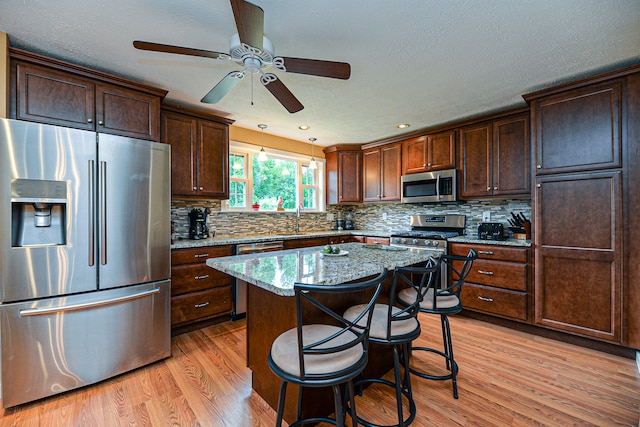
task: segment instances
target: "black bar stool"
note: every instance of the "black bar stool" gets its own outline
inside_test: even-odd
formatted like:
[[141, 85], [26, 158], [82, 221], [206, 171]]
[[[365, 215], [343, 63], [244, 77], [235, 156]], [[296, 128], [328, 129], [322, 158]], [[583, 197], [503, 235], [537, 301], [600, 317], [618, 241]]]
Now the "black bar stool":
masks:
[[[454, 358], [450, 326], [448, 315], [458, 313], [462, 310], [460, 295], [464, 281], [472, 269], [473, 262], [478, 256], [476, 251], [471, 249], [467, 256], [442, 255], [441, 262], [446, 266], [448, 273], [448, 284], [446, 288], [430, 287], [425, 290], [420, 305], [420, 312], [440, 315], [444, 346], [443, 352], [437, 349], [425, 347], [412, 347], [410, 351], [427, 351], [441, 355], [445, 358], [445, 364], [449, 374], [439, 375], [433, 375], [410, 368], [411, 373], [423, 378], [434, 380], [452, 380], [454, 398], [458, 399], [457, 381], [458, 365]], [[399, 292], [397, 298], [402, 305], [409, 306], [416, 298], [416, 287], [410, 287]]]
[[[369, 336], [375, 302], [381, 291], [382, 284], [388, 273], [384, 268], [382, 273], [376, 278], [358, 283], [353, 283], [330, 286], [322, 286], [298, 283], [294, 285], [296, 304], [297, 326], [279, 335], [273, 342], [268, 358], [269, 365], [273, 372], [282, 379], [277, 414], [276, 426], [281, 426], [283, 415], [287, 383], [293, 383], [303, 387], [333, 387], [335, 410], [335, 419], [320, 417], [301, 418], [302, 396], [302, 388], [299, 393], [297, 419], [290, 427], [311, 423], [327, 422], [340, 427], [344, 426], [345, 411], [342, 404], [340, 385], [345, 384], [351, 406], [350, 413], [353, 420], [357, 419], [354, 397], [353, 379], [363, 371], [368, 360], [368, 350]], [[321, 295], [346, 293], [353, 294], [359, 292], [365, 294], [368, 300], [350, 321], [346, 319], [318, 300]], [[320, 314], [329, 316], [335, 320], [335, 324], [310, 323], [305, 321], [312, 312], [314, 316]]]
[[[379, 378], [360, 378], [355, 381], [354, 385], [361, 393], [363, 385], [375, 383], [391, 386], [395, 390], [397, 409], [398, 423], [388, 427], [400, 427], [409, 425], [414, 419], [416, 415], [416, 407], [412, 393], [409, 369], [409, 350], [411, 342], [419, 336], [421, 331], [419, 322], [417, 317], [420, 309], [421, 296], [425, 290], [439, 281], [440, 259], [430, 259], [425, 267], [395, 267], [388, 303], [377, 303], [373, 311], [373, 318], [369, 340], [378, 344], [392, 346], [393, 360], [394, 382]], [[415, 298], [413, 302], [404, 307], [398, 307], [395, 300], [396, 290], [401, 282], [415, 290]], [[357, 305], [348, 309], [343, 316], [347, 319], [355, 321], [357, 315], [362, 309], [362, 305]], [[409, 413], [405, 420], [403, 410], [403, 396], [408, 400], [409, 408]], [[358, 416], [357, 421], [366, 426], [380, 426]], [[418, 274], [422, 279], [416, 284], [411, 278]], [[404, 371], [401, 379], [401, 365]]]

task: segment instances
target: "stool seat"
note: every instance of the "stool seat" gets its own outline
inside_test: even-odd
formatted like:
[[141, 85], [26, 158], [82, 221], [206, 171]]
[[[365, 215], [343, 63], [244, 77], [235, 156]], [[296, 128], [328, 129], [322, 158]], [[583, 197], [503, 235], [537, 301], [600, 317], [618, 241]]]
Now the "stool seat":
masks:
[[[424, 293], [423, 299], [420, 303], [420, 309], [421, 311], [437, 309], [453, 309], [459, 307], [461, 311], [461, 305], [460, 300], [457, 295], [446, 292], [438, 292], [434, 300], [434, 288], [429, 288], [426, 293]], [[418, 292], [413, 288], [408, 288], [399, 292], [397, 299], [401, 304], [408, 305], [415, 300]]]
[[[305, 373], [310, 376], [317, 375], [325, 375], [342, 371], [358, 363], [360, 359], [364, 357], [364, 348], [361, 343], [356, 346], [332, 353], [320, 354], [304, 354]], [[279, 335], [272, 344], [271, 356], [274, 363], [279, 369], [293, 376], [300, 376], [299, 351], [297, 328], [293, 328]], [[314, 324], [310, 325], [304, 325], [302, 329], [303, 345], [307, 345], [311, 343], [320, 341], [340, 332], [341, 328], [331, 325]], [[324, 348], [339, 347], [357, 339], [356, 335], [350, 331], [345, 331], [345, 333], [337, 336], [318, 346], [320, 349]]]
[[[388, 315], [389, 306], [386, 304], [375, 304], [373, 311], [373, 317], [370, 330], [370, 340], [377, 339], [387, 339]], [[411, 317], [404, 320], [399, 320], [391, 323], [390, 337], [400, 337], [415, 333], [419, 334], [420, 325], [418, 321], [415, 317]], [[349, 308], [344, 314], [344, 317], [349, 320], [354, 320], [356, 315], [364, 308], [360, 305]], [[396, 307], [392, 307], [392, 315], [396, 315], [403, 309]]]

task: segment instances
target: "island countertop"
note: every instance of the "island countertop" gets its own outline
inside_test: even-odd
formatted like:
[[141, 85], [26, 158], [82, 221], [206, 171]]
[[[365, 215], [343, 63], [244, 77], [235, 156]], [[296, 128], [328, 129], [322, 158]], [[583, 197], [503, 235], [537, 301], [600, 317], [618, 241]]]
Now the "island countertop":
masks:
[[396, 266], [407, 266], [427, 261], [431, 257], [438, 257], [441, 252], [430, 250], [409, 250], [387, 246], [358, 243], [346, 243], [335, 245], [340, 248], [342, 255], [324, 255], [321, 247], [315, 247], [215, 258], [210, 258], [205, 262], [208, 266], [281, 296], [294, 296], [294, 283], [309, 283], [329, 286], [360, 279], [380, 273], [384, 267], [392, 271]]

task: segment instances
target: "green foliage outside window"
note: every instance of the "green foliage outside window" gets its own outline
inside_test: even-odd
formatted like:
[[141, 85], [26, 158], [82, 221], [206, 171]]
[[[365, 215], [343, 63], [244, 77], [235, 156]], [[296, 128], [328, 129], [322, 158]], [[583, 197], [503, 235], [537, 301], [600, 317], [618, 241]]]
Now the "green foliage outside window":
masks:
[[259, 203], [261, 210], [275, 210], [277, 207], [277, 200], [280, 195], [283, 199], [283, 208], [286, 210], [296, 210], [296, 193], [297, 163], [294, 161], [290, 161], [279, 159], [269, 159], [263, 162], [259, 162], [256, 155], [252, 155], [253, 169], [253, 203]]

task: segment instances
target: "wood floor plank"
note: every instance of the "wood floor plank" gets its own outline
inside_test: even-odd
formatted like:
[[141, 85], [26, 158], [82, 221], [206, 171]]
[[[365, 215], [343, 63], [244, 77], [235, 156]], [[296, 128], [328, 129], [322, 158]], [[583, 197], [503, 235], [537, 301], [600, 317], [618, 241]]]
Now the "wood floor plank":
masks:
[[[418, 414], [412, 426], [420, 427], [477, 426], [487, 427], [628, 426], [638, 427], [640, 419], [640, 378], [635, 361], [617, 356], [463, 317], [451, 317], [451, 326], [455, 355], [460, 367], [458, 379], [459, 399], [453, 399], [450, 381], [430, 381], [413, 376], [412, 381]], [[251, 373], [246, 366], [245, 320], [223, 323], [172, 338], [172, 357], [94, 385], [16, 407], [0, 410], [0, 427], [11, 426], [57, 427], [62, 426], [192, 426], [237, 427], [274, 426], [276, 413], [251, 388]], [[395, 423], [395, 402], [391, 390], [380, 385], [365, 389], [363, 396], [358, 398], [358, 413], [376, 423]], [[414, 344], [441, 348], [442, 342], [439, 319], [421, 315], [422, 335]], [[438, 373], [445, 373], [443, 358], [415, 351], [411, 364]], [[393, 374], [387, 373], [384, 378], [391, 379]]]

